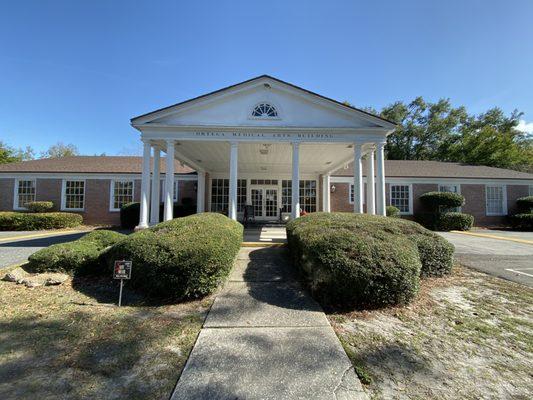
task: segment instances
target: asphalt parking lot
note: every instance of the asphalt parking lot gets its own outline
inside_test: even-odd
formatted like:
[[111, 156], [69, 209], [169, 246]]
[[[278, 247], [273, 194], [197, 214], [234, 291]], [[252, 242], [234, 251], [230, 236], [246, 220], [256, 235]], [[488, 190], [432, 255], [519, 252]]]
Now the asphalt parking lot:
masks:
[[34, 231], [30, 232], [0, 232], [0, 269], [25, 262], [28, 256], [40, 249], [54, 244], [67, 242], [75, 240], [87, 233], [87, 231], [70, 231], [62, 232], [40, 231]]
[[528, 286], [533, 288], [533, 232], [516, 232], [492, 230], [475, 230], [467, 233], [441, 232], [440, 234], [455, 245], [455, 258], [463, 265], [483, 272]]

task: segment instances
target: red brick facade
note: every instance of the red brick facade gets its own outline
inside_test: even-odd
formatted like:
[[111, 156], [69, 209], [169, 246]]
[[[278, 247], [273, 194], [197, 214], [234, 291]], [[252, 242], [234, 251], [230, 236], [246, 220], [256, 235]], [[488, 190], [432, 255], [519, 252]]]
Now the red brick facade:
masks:
[[[120, 211], [110, 211], [111, 189], [111, 179], [85, 179], [85, 204], [84, 211], [75, 212], [83, 216], [84, 223], [90, 225], [113, 225], [115, 226], [120, 224]], [[36, 201], [53, 201], [55, 210], [60, 210], [61, 205], [62, 187], [62, 179], [50, 179], [38, 178], [36, 181]], [[13, 211], [14, 189], [15, 179], [11, 178], [0, 178], [0, 211]], [[183, 198], [188, 197], [193, 199], [193, 203], [196, 203], [196, 181], [189, 181], [179, 180], [178, 187], [178, 203], [182, 202]], [[134, 179], [134, 201], [139, 201], [141, 189], [141, 179]]]

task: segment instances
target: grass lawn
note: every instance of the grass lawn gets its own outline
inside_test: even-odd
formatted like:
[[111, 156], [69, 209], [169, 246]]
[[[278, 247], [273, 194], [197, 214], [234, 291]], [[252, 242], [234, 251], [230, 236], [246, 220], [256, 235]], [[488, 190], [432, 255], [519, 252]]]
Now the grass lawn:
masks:
[[409, 307], [349, 313], [329, 313], [328, 317], [351, 359], [371, 398], [416, 399], [530, 399], [533, 392], [533, 289], [492, 277], [458, 266], [449, 278], [423, 280], [420, 295]]
[[32, 289], [0, 280], [0, 399], [118, 399], [168, 399], [199, 332], [212, 298], [175, 305], [151, 306], [144, 303], [141, 299], [126, 291], [126, 306], [120, 308], [106, 304], [116, 302], [118, 298], [118, 287], [108, 281], [89, 279], [73, 281], [69, 280], [60, 286], [49, 286]]

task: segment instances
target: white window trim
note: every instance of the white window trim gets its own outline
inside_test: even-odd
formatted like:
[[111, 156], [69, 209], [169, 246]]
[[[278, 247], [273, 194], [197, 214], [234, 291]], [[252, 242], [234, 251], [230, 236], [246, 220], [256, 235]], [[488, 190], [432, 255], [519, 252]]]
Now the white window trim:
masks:
[[[507, 191], [507, 185], [503, 184], [486, 184], [485, 187], [485, 215], [488, 216], [504, 216], [508, 215]], [[503, 212], [501, 213], [489, 213], [488, 211], [487, 202], [488, 198], [487, 197], [488, 194], [487, 189], [489, 187], [498, 187], [502, 188], [502, 199], [503, 205], [502, 203]]]
[[[441, 192], [441, 187], [448, 186], [453, 186], [457, 187], [457, 194], [461, 194], [461, 184], [457, 183], [439, 183], [438, 186], [438, 191]], [[457, 207], [457, 212], [462, 212], [462, 207]]]
[[132, 201], [134, 201], [135, 197], [135, 180], [133, 179], [115, 179], [111, 180], [110, 190], [109, 201], [110, 201], [109, 206], [109, 211], [114, 212], [120, 211], [120, 208], [116, 209], [117, 208], [113, 208], [114, 202], [114, 194], [115, 182], [132, 182]]
[[[85, 179], [63, 179], [62, 181], [61, 196], [61, 211], [83, 211], [85, 210], [86, 188], [87, 188]], [[66, 182], [68, 181], [75, 181], [84, 182], [83, 206], [83, 208], [67, 208], [66, 205]]]
[[[257, 102], [251, 109], [251, 110], [248, 115], [248, 119], [253, 120], [259, 120], [272, 121], [281, 120], [281, 111], [279, 105], [269, 100], [265, 100], [263, 101]], [[277, 113], [277, 117], [272, 117], [252, 116], [253, 112], [257, 106], [261, 105], [259, 104], [268, 104], [274, 107]]]
[[37, 179], [35, 178], [16, 178], [14, 184], [14, 191], [13, 196], [14, 194], [13, 203], [13, 210], [24, 211], [28, 208], [19, 206], [18, 201], [18, 193], [19, 181], [32, 181], [34, 182], [35, 192], [35, 201], [37, 198], [37, 183], [36, 185]]
[[404, 212], [400, 211], [400, 215], [413, 215], [413, 187], [411, 183], [394, 182], [389, 185], [389, 205], [393, 206], [392, 205], [392, 187], [395, 186], [408, 186], [409, 200], [408, 204], [409, 208], [408, 212]]

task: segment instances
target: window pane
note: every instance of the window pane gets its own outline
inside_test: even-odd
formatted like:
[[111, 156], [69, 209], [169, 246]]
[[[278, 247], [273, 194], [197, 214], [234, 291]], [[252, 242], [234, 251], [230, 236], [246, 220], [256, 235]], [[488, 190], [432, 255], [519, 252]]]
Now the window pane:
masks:
[[119, 209], [125, 204], [129, 203], [133, 201], [133, 189], [134, 185], [133, 181], [114, 181], [113, 202], [113, 209]]
[[505, 214], [504, 205], [503, 187], [499, 186], [486, 186], [486, 206], [487, 214], [498, 215]]
[[85, 181], [65, 181], [65, 209], [84, 209], [84, 191]]
[[390, 189], [391, 191], [391, 205], [399, 209], [403, 213], [409, 213], [409, 185], [391, 185]]
[[18, 207], [24, 208], [27, 203], [35, 201], [35, 193], [36, 195], [35, 186], [35, 180], [19, 180], [18, 182], [17, 195]]

